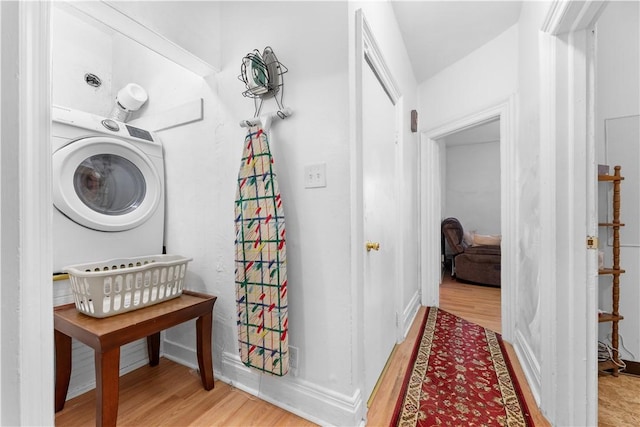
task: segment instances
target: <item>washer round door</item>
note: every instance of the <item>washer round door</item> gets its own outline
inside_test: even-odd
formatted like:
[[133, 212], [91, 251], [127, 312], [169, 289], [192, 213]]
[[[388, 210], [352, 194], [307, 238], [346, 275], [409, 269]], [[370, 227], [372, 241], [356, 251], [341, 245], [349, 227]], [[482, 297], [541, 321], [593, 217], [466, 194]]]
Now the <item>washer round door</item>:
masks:
[[147, 155], [135, 146], [123, 140], [107, 137], [87, 137], [68, 144], [53, 153], [53, 200], [55, 207], [73, 221], [87, 228], [108, 232], [129, 230], [142, 224], [154, 214], [162, 198], [162, 183], [158, 172]]

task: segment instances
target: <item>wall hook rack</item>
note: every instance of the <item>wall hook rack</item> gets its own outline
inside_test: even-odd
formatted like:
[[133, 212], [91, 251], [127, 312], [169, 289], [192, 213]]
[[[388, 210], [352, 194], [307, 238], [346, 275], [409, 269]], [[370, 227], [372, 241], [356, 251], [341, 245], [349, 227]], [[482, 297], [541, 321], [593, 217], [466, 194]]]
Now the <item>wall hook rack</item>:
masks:
[[256, 125], [261, 124], [265, 130], [268, 130], [273, 119], [279, 118], [280, 119], [284, 119], [291, 116], [294, 112], [289, 108], [287, 107], [283, 109], [273, 112], [249, 119], [242, 120], [239, 122], [239, 126], [248, 128]]

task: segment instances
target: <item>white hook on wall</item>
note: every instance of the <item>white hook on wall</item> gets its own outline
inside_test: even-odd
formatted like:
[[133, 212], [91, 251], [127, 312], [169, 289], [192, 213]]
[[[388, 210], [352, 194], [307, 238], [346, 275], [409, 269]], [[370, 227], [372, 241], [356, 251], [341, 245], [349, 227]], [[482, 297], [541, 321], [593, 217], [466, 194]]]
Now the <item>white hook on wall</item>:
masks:
[[284, 108], [284, 109], [262, 115], [258, 117], [253, 118], [240, 121], [239, 125], [246, 128], [262, 124], [263, 130], [268, 131], [273, 120], [276, 119], [284, 119], [291, 116], [293, 113], [292, 109], [288, 107]]

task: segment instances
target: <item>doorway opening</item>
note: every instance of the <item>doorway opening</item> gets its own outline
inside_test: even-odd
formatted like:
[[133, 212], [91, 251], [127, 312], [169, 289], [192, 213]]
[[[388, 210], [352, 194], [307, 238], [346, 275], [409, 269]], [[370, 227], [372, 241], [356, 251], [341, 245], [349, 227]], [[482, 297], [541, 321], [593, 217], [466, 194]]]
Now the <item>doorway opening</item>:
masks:
[[494, 185], [499, 188], [499, 228], [501, 236], [501, 268], [500, 277], [501, 287], [500, 308], [503, 337], [507, 340], [514, 340], [511, 318], [514, 318], [513, 310], [516, 305], [514, 300], [517, 287], [517, 228], [515, 222], [516, 191], [515, 184], [515, 151], [512, 143], [514, 139], [514, 99], [511, 97], [505, 101], [470, 115], [464, 116], [444, 125], [422, 134], [420, 162], [421, 174], [421, 209], [423, 213], [421, 250], [424, 263], [421, 277], [422, 305], [439, 306], [439, 288], [442, 270], [441, 222], [444, 218], [446, 169], [445, 159], [446, 149], [445, 138], [462, 132], [472, 134], [474, 128], [487, 129], [493, 124], [499, 128], [499, 143], [496, 151], [499, 151], [499, 179]]
[[441, 146], [441, 216], [444, 228], [441, 238], [442, 258], [441, 293], [450, 293], [460, 298], [460, 308], [467, 306], [464, 302], [486, 294], [491, 298], [483, 297], [490, 303], [480, 312], [476, 306], [453, 313], [497, 332], [501, 331], [500, 323], [501, 313], [500, 295], [501, 277], [501, 255], [500, 250], [501, 228], [500, 147], [500, 119], [496, 118], [455, 132], [436, 140]]

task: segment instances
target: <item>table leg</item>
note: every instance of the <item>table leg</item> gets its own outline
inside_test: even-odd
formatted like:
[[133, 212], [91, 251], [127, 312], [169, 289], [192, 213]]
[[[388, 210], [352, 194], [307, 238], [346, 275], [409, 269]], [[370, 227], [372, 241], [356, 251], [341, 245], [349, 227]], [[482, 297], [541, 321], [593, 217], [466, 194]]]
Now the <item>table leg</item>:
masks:
[[55, 367], [56, 371], [55, 388], [55, 412], [61, 411], [64, 407], [69, 386], [71, 371], [71, 364], [72, 338], [56, 330], [54, 330], [55, 352]]
[[101, 427], [107, 427], [116, 426], [118, 408], [119, 392], [119, 370], [120, 348], [116, 347], [105, 352], [95, 351], [96, 389], [96, 426]]
[[197, 347], [197, 356], [201, 379], [205, 390], [210, 390], [214, 388], [214, 382], [212, 360], [211, 342], [212, 332], [212, 313], [210, 312], [199, 317], [196, 321]]
[[159, 364], [160, 342], [160, 332], [147, 336], [147, 345], [149, 361], [149, 366], [156, 366]]

